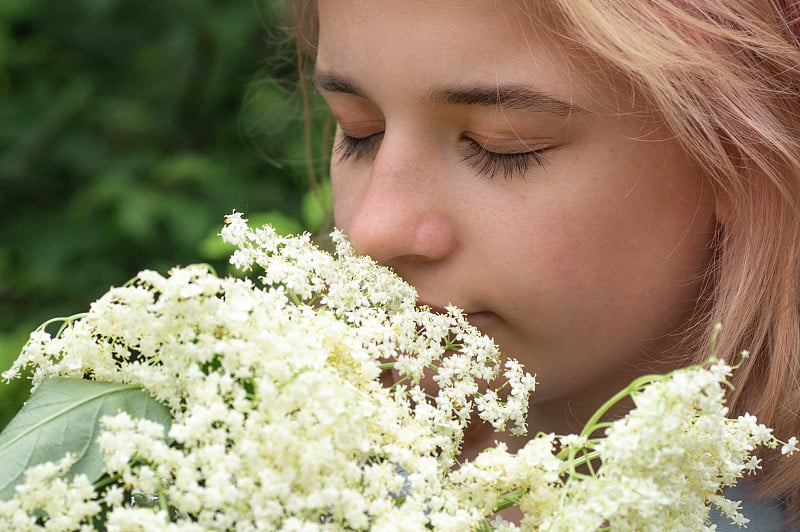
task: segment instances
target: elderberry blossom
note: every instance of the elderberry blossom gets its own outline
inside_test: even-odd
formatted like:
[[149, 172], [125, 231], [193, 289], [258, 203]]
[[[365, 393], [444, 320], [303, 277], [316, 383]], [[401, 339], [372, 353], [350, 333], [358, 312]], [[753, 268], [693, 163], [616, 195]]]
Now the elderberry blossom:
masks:
[[[29, 467], [9, 500], [0, 501], [0, 529], [17, 530], [157, 530], [180, 531], [231, 530], [442, 530], [702, 530], [712, 505], [740, 526], [748, 523], [738, 502], [723, 498], [720, 491], [759, 469], [756, 447], [781, 445], [752, 415], [729, 419], [724, 395], [732, 368], [721, 361], [637, 380], [603, 407], [579, 435], [538, 434], [513, 453], [501, 442], [480, 452], [473, 460], [459, 463], [464, 434], [471, 423], [487, 422], [494, 430], [525, 434], [534, 379], [517, 361], [501, 356], [493, 342], [470, 325], [461, 310], [449, 307], [440, 313], [416, 305], [416, 291], [391, 271], [356, 253], [341, 233], [334, 232], [335, 255], [317, 249], [309, 236], [281, 237], [270, 226], [252, 230], [240, 214], [232, 214], [222, 231], [222, 238], [237, 247], [230, 262], [253, 278], [220, 277], [203, 264], [174, 268], [166, 275], [146, 270], [125, 286], [113, 288], [51, 336], [46, 325], [32, 333], [18, 360], [3, 375], [7, 380], [30, 369], [34, 387], [55, 376], [134, 385], [168, 409], [169, 426], [122, 411], [100, 417], [97, 443], [104, 470], [93, 485], [84, 474], [71, 475], [72, 455]], [[632, 398], [635, 407], [621, 419], [605, 421], [601, 414], [623, 395]], [[515, 505], [523, 513], [519, 524], [505, 520], [495, 512]], [[783, 454], [795, 453], [798, 443], [794, 436], [782, 445]]]
[[[239, 247], [230, 261], [241, 269], [262, 271], [256, 281], [231, 277], [220, 278], [203, 265], [174, 268], [166, 276], [147, 270], [126, 286], [111, 289], [55, 336], [37, 330], [7, 376], [31, 367], [34, 387], [48, 377], [67, 376], [138, 385], [169, 408], [173, 421], [167, 433], [160, 424], [123, 413], [103, 418], [99, 440], [107, 475], [119, 481], [99, 495], [107, 506], [107, 525], [124, 529], [133, 522], [185, 524], [201, 529], [273, 530], [278, 529], [391, 529], [416, 524], [444, 530], [463, 530], [477, 527], [487, 515], [459, 499], [449, 479], [478, 398], [488, 423], [522, 430], [533, 381], [518, 364], [502, 367], [498, 350], [454, 310], [442, 315], [416, 306], [416, 292], [392, 272], [367, 258], [356, 256], [340, 235], [334, 235], [339, 255], [333, 256], [316, 248], [307, 236], [281, 237], [268, 227], [252, 231], [238, 213], [228, 217], [222, 236]], [[422, 369], [410, 361], [418, 360], [441, 376], [439, 387], [419, 386]], [[120, 485], [128, 493], [151, 494], [162, 503], [144, 509], [119, 492]], [[412, 387], [382, 385], [380, 374], [393, 365], [398, 379], [411, 379]], [[508, 382], [506, 395], [494, 394], [485, 384], [503, 375]], [[61, 481], [59, 469], [45, 486]]]

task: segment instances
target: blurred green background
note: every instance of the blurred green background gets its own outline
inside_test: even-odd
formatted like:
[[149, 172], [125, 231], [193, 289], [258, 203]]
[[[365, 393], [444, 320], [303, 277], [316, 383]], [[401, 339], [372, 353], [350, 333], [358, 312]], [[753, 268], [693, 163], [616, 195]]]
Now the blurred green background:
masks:
[[[224, 215], [235, 209], [260, 222], [270, 221], [285, 233], [324, 230], [329, 202], [326, 191], [311, 190], [293, 44], [285, 30], [289, 19], [284, 2], [208, 0], [0, 0], [0, 309], [0, 370], [8, 369], [30, 331], [46, 319], [81, 312], [112, 285], [121, 285], [145, 267], [166, 271], [171, 265], [210, 261], [223, 273], [228, 251], [217, 239]], [[28, 394], [27, 379], [0, 384], [0, 428], [6, 425]], [[321, 156], [317, 162], [316, 173], [324, 166]], [[325, 151], [317, 141], [315, 154]]]

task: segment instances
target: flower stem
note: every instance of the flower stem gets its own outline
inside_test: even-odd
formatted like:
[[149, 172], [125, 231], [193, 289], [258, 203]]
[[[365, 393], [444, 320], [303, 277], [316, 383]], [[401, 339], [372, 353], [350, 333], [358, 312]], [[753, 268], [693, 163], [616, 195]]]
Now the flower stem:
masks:
[[93, 488], [97, 491], [107, 486], [116, 482], [121, 478], [121, 474], [115, 474], [113, 475], [105, 476], [100, 479], [93, 484]]
[[158, 497], [160, 509], [166, 513], [168, 522], [172, 522], [170, 515], [169, 508], [167, 502], [166, 494], [164, 489], [163, 484], [159, 483], [158, 492]]
[[612, 408], [622, 400], [631, 395], [647, 384], [658, 381], [663, 380], [668, 377], [661, 375], [645, 375], [636, 379], [625, 388], [617, 393], [604, 403], [592, 416], [588, 421], [579, 435], [589, 438], [600, 426], [599, 420]]

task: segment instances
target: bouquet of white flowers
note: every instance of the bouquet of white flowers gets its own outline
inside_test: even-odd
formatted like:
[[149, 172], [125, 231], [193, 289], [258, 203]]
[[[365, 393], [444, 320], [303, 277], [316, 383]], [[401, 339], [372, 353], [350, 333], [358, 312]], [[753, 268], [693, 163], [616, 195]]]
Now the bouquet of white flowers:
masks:
[[[732, 367], [721, 361], [637, 380], [606, 404], [579, 435], [540, 434], [513, 455], [501, 443], [463, 464], [458, 460], [465, 429], [471, 422], [488, 422], [497, 430], [525, 433], [528, 402], [536, 381], [517, 362], [506, 358], [453, 307], [443, 314], [415, 306], [416, 292], [389, 270], [355, 254], [341, 234], [334, 233], [335, 256], [317, 249], [307, 237], [281, 237], [268, 227], [252, 230], [238, 213], [228, 217], [221, 236], [238, 248], [230, 261], [242, 270], [263, 269], [258, 281], [232, 277], [220, 278], [205, 265], [174, 268], [167, 277], [148, 270], [97, 300], [86, 314], [66, 319], [57, 334], [48, 333], [51, 321], [35, 331], [5, 379], [32, 369], [34, 390], [28, 403], [0, 435], [0, 528], [10, 530], [493, 530], [588, 530], [609, 527], [625, 530], [700, 529], [712, 504], [736, 522], [745, 522], [736, 505], [718, 493], [759, 466], [752, 453], [758, 445], [781, 444], [751, 416], [727, 419], [723, 391]], [[631, 395], [636, 407], [623, 419], [606, 423], [601, 415], [617, 401]], [[519, 526], [502, 520], [496, 511], [518, 505], [524, 516]], [[794, 439], [783, 450], [793, 451]]]

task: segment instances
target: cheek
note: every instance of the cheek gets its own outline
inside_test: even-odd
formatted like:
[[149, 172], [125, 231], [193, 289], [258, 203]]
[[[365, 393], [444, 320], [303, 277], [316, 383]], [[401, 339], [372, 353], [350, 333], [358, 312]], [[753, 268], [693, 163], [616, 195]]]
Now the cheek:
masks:
[[710, 199], [698, 192], [696, 177], [688, 167], [675, 169], [675, 174], [662, 173], [643, 176], [612, 165], [607, 172], [598, 173], [597, 169], [573, 167], [572, 171], [594, 178], [580, 180], [579, 187], [560, 187], [556, 194], [543, 193], [534, 203], [515, 238], [493, 243], [500, 258], [504, 249], [515, 249], [515, 263], [521, 264], [502, 280], [519, 316], [531, 316], [537, 335], [551, 337], [583, 331], [587, 336], [583, 341], [596, 340], [621, 347], [621, 336], [652, 337], [666, 332], [692, 308], [699, 289], [699, 282], [711, 256], [710, 246], [714, 225]]
[[487, 254], [497, 263], [491, 268], [506, 272], [498, 279], [509, 296], [509, 301], [523, 321], [532, 314], [531, 322], [551, 331], [573, 328], [573, 322], [593, 319], [598, 315], [593, 301], [608, 300], [617, 290], [620, 258], [617, 246], [617, 225], [586, 212], [566, 209], [527, 219], [530, 228], [512, 239], [504, 238], [492, 240], [495, 251]]

